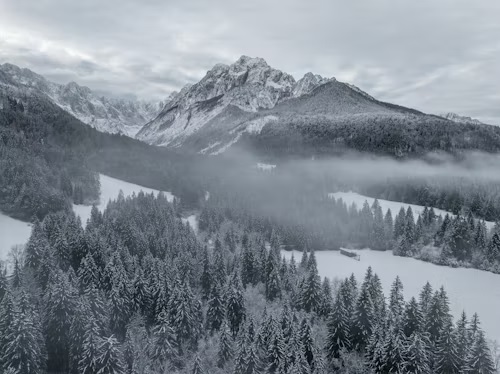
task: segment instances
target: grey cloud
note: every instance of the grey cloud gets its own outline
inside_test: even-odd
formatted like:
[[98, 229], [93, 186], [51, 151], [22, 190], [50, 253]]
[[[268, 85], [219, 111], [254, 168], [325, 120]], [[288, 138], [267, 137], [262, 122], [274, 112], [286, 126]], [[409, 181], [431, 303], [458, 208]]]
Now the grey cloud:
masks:
[[[132, 94], [146, 98], [162, 98], [171, 91], [198, 80], [217, 62], [230, 63], [243, 54], [264, 57], [271, 65], [300, 77], [308, 71], [349, 81], [378, 98], [434, 113], [452, 111], [500, 124], [498, 85], [500, 81], [500, 2], [489, 0], [473, 3], [468, 0], [425, 0], [410, 2], [383, 0], [356, 2], [337, 0], [297, 0], [237, 2], [227, 0], [159, 1], [110, 0], [106, 1], [90, 0], [83, 2], [48, 0], [4, 0], [0, 6], [0, 32], [20, 34], [18, 41], [0, 37], [0, 59], [30, 67], [39, 72], [60, 79], [75, 80], [92, 88], [121, 95]], [[44, 43], [23, 43], [23, 37], [36, 39], [37, 34]]]

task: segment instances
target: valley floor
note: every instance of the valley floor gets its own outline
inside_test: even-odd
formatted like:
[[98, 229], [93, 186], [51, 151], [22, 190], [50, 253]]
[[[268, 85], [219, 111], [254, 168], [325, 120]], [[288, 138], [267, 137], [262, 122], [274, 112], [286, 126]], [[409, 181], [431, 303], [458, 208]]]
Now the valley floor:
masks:
[[[417, 298], [422, 288], [428, 280], [435, 290], [443, 285], [448, 294], [450, 303], [451, 312], [456, 319], [464, 309], [469, 318], [476, 312], [489, 339], [500, 341], [500, 322], [498, 315], [500, 308], [500, 275], [480, 270], [439, 266], [411, 258], [394, 256], [391, 251], [375, 251], [367, 249], [354, 251], [360, 255], [360, 261], [342, 255], [337, 251], [320, 251], [316, 252], [319, 274], [324, 277], [344, 279], [354, 273], [358, 282], [362, 282], [366, 271], [369, 266], [379, 275], [386, 295], [390, 292], [391, 284], [398, 275], [404, 286], [404, 295], [407, 300], [413, 296]], [[283, 250], [283, 255], [289, 259], [293, 254], [297, 262], [301, 260], [302, 253], [297, 251], [289, 252]]]

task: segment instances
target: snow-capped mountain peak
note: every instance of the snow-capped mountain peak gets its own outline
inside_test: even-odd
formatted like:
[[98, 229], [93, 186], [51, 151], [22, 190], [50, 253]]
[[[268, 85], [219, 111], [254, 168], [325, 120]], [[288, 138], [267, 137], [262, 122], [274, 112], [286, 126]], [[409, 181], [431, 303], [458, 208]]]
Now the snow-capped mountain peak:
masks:
[[458, 114], [451, 112], [449, 112], [444, 114], [440, 114], [440, 116], [454, 122], [459, 123], [474, 124], [476, 125], [481, 124], [485, 124], [480, 121], [476, 119], [470, 117], [458, 115]]
[[146, 123], [156, 116], [163, 106], [162, 102], [127, 101], [119, 99], [107, 98], [95, 94], [90, 88], [78, 85], [75, 81], [63, 85], [52, 82], [26, 68], [21, 68], [12, 64], [6, 63], [0, 66], [0, 71], [8, 75], [12, 81], [19, 85], [35, 89], [47, 96], [57, 105], [83, 122], [103, 132], [120, 133], [133, 137], [142, 127]]
[[150, 122], [137, 134], [138, 138], [152, 144], [174, 146], [181, 145], [184, 139], [196, 132], [230, 106], [235, 107], [244, 112], [254, 113], [261, 110], [274, 108], [280, 102], [312, 92], [318, 86], [332, 80], [311, 73], [307, 74], [300, 80], [296, 82], [293, 76], [272, 67], [263, 58], [242, 56], [232, 64], [215, 64], [199, 82], [191, 86], [186, 86], [178, 93], [172, 94], [166, 105], [157, 118]]

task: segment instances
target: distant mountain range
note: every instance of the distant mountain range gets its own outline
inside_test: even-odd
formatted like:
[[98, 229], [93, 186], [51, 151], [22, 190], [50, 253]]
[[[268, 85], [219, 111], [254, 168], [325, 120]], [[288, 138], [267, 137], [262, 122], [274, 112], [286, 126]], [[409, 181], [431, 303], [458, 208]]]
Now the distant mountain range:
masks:
[[102, 132], [118, 133], [133, 137], [143, 126], [157, 115], [163, 106], [162, 102], [133, 101], [108, 98], [96, 94], [87, 87], [81, 86], [74, 82], [63, 85], [52, 82], [28, 69], [22, 69], [14, 65], [6, 63], [0, 66], [0, 70], [4, 79], [0, 79], [0, 84], [22, 86], [33, 88], [46, 95], [54, 103], [83, 122]]
[[457, 123], [469, 124], [484, 125], [484, 123], [476, 119], [470, 117], [458, 115], [458, 114], [451, 112], [443, 114], [440, 114], [441, 118], [442, 117]]
[[154, 145], [187, 148], [199, 153], [213, 155], [220, 154], [236, 144], [250, 147], [266, 153], [290, 153], [302, 155], [321, 154], [330, 154], [350, 149], [401, 156], [432, 151], [450, 151], [480, 146], [490, 148], [486, 133], [494, 130], [467, 126], [484, 126], [480, 122], [455, 115], [436, 116], [423, 113], [416, 110], [378, 101], [367, 93], [350, 84], [308, 73], [297, 82], [292, 76], [271, 67], [262, 59], [243, 56], [231, 65], [216, 64], [197, 84], [185, 86], [179, 93], [173, 94], [157, 117], [139, 131], [137, 138]]
[[332, 155], [351, 150], [400, 157], [417, 156], [436, 151], [456, 153], [465, 150], [479, 150], [497, 153], [500, 149], [500, 128], [483, 124], [480, 121], [450, 113], [439, 116], [427, 114], [413, 109], [379, 101], [353, 85], [310, 73], [296, 81], [291, 75], [271, 67], [263, 59], [243, 56], [231, 65], [217, 64], [198, 82], [170, 95], [165, 103], [119, 100], [97, 96], [89, 88], [80, 86], [73, 82], [66, 85], [58, 85], [27, 69], [22, 69], [10, 64], [0, 65], [0, 87], [12, 91], [6, 95], [22, 100], [22, 96], [30, 93], [44, 96], [65, 111], [100, 131], [125, 134], [152, 145], [181, 149], [200, 154], [217, 155], [231, 148], [244, 147], [262, 155], [279, 156], [288, 155], [301, 156]]

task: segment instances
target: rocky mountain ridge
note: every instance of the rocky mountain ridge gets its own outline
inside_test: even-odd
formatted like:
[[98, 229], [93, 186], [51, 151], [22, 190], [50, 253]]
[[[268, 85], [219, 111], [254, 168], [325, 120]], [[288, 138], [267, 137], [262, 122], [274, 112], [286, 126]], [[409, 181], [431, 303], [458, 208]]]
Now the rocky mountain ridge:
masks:
[[0, 70], [4, 75], [4, 79], [0, 83], [5, 85], [14, 84], [34, 89], [49, 97], [51, 101], [83, 122], [102, 132], [118, 133], [133, 137], [142, 127], [146, 123], [156, 116], [163, 106], [162, 102], [135, 101], [110, 98], [95, 94], [91, 89], [73, 82], [63, 85], [52, 82], [26, 68], [20, 68], [14, 64], [5, 63], [0, 66]]

